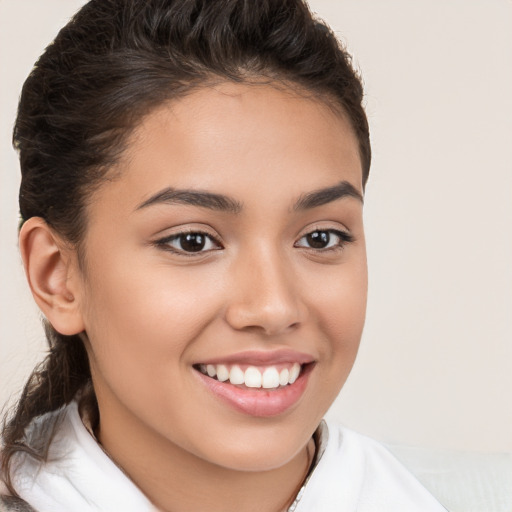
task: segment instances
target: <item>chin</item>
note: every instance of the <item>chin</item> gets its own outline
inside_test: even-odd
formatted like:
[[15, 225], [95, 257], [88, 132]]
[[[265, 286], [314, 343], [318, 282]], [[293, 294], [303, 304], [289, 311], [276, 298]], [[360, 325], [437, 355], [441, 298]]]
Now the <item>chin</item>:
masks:
[[[208, 455], [204, 454], [212, 463], [232, 470], [253, 472], [270, 471], [284, 466], [295, 458], [306, 447], [320, 420], [310, 427], [309, 432], [304, 426], [304, 422], [295, 420], [295, 425], [290, 426], [286, 421], [279, 425], [275, 423], [249, 429], [244, 428], [238, 425], [233, 425], [228, 435], [215, 441], [213, 437], [209, 437]], [[303, 425], [299, 430], [296, 425]]]
[[242, 453], [223, 454], [218, 459], [218, 465], [231, 470], [245, 472], [264, 472], [274, 470], [283, 467], [291, 461], [307, 446], [307, 441], [304, 445], [296, 446], [293, 449], [283, 450], [283, 447], [273, 446], [268, 444], [263, 448], [258, 446], [258, 449], [246, 450]]

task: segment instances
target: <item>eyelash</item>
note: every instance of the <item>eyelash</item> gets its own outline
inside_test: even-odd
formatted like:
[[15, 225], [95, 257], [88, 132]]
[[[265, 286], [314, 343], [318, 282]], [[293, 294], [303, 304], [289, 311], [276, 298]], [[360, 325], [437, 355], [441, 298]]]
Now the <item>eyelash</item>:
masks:
[[[192, 257], [209, 252], [222, 249], [221, 243], [212, 235], [203, 231], [197, 231], [191, 230], [177, 233], [158, 240], [153, 244], [162, 249], [186, 257]], [[345, 231], [334, 229], [314, 229], [301, 237], [294, 245], [294, 247], [307, 249], [323, 253], [342, 250], [345, 245], [355, 241], [354, 237], [349, 233]], [[302, 240], [309, 236], [320, 233], [329, 235], [329, 239], [328, 243], [331, 243], [330, 236], [335, 235], [339, 240], [333, 246], [320, 248], [309, 247], [297, 244]], [[187, 251], [183, 249], [182, 243], [187, 235], [202, 236], [217, 247], [203, 250], [204, 247], [197, 251]], [[169, 244], [176, 241], [181, 242], [182, 249], [174, 248]]]
[[[186, 257], [192, 257], [212, 251], [221, 249], [222, 245], [215, 237], [208, 233], [200, 230], [187, 230], [166, 237], [158, 240], [155, 243], [156, 246], [164, 250]], [[204, 250], [196, 251], [187, 251], [183, 249], [179, 249], [171, 246], [170, 244], [175, 241], [181, 242], [180, 245], [182, 244], [183, 240], [188, 235], [200, 236], [209, 241], [209, 243], [214, 244], [217, 248], [212, 248], [205, 251]]]
[[[302, 236], [297, 243], [293, 245], [296, 247], [302, 247], [306, 249], [310, 249], [324, 253], [328, 252], [339, 251], [343, 249], [346, 245], [355, 241], [355, 238], [349, 233], [345, 231], [334, 229], [317, 229], [309, 232]], [[333, 245], [333, 246], [321, 248], [305, 247], [297, 244], [302, 240], [309, 236], [320, 233], [330, 235], [328, 236], [334, 235], [338, 238], [338, 242]], [[329, 238], [329, 244], [331, 241]]]

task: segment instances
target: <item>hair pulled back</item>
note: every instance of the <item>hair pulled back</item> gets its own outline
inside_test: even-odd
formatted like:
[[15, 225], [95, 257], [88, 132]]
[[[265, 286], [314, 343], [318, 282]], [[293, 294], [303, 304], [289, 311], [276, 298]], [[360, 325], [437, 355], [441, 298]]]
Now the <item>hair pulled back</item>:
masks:
[[[87, 223], [85, 209], [92, 192], [108, 177], [123, 151], [128, 136], [144, 116], [163, 102], [180, 98], [194, 90], [217, 81], [248, 82], [266, 80], [295, 86], [344, 112], [358, 138], [364, 184], [368, 176], [371, 156], [367, 118], [362, 106], [363, 90], [350, 58], [327, 25], [313, 17], [304, 0], [90, 0], [65, 26], [39, 59], [23, 86], [13, 138], [14, 146], [19, 152], [22, 175], [19, 200], [22, 222], [34, 216], [41, 217], [83, 256], [81, 244]], [[67, 404], [91, 379], [87, 355], [80, 335], [64, 336], [45, 324], [50, 353], [30, 377], [16, 408], [4, 427], [2, 468], [10, 487], [9, 468], [12, 456], [18, 450], [30, 451], [34, 457], [44, 458], [44, 453], [37, 453], [23, 444], [24, 431], [33, 418]]]

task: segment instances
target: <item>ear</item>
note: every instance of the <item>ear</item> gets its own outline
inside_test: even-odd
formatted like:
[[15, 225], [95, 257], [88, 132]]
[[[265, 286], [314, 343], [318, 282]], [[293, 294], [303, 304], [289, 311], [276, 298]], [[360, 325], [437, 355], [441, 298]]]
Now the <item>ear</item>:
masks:
[[60, 333], [66, 335], [77, 334], [85, 330], [80, 307], [80, 300], [82, 286], [76, 253], [64, 243], [60, 237], [54, 232], [42, 218], [34, 217], [29, 219], [23, 224], [19, 238], [19, 245], [27, 279], [34, 298], [42, 312], [54, 328]]

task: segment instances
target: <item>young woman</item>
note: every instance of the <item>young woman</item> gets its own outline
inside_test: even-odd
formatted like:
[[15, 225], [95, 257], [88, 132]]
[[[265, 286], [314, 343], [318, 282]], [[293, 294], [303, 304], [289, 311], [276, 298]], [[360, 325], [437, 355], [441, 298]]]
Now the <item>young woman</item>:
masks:
[[315, 19], [301, 0], [242, 1], [238, 0], [93, 0], [85, 5], [44, 52], [24, 85], [13, 137], [22, 166], [20, 248], [32, 294], [44, 315], [51, 353], [32, 376], [3, 434], [2, 465], [6, 508], [43, 511], [326, 511], [438, 511], [444, 508], [379, 444], [348, 430], [321, 421], [347, 378], [356, 355], [365, 317], [367, 278], [362, 208], [370, 164], [369, 132], [362, 102], [362, 87], [348, 56], [327, 27]]

